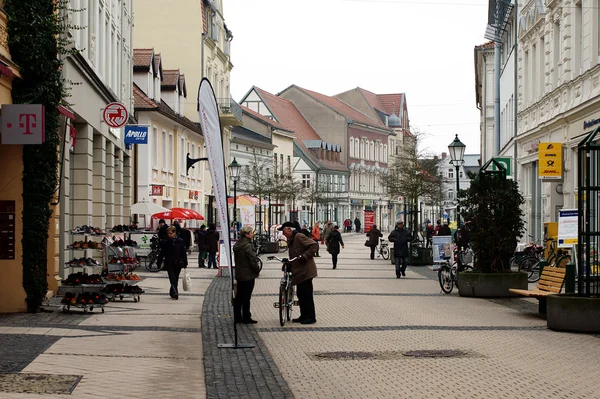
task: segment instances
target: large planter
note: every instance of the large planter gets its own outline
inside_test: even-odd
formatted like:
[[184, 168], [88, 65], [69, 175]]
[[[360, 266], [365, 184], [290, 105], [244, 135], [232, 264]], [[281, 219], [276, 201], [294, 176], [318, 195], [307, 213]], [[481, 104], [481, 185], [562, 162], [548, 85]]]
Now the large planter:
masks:
[[490, 273], [468, 272], [459, 272], [458, 287], [460, 296], [469, 297], [487, 298], [492, 297], [515, 297], [519, 295], [509, 292], [509, 288], [524, 289], [528, 289], [527, 273]]
[[547, 296], [547, 327], [554, 330], [563, 331], [589, 333], [600, 333], [600, 298], [595, 298], [579, 296], [574, 294], [557, 294]]

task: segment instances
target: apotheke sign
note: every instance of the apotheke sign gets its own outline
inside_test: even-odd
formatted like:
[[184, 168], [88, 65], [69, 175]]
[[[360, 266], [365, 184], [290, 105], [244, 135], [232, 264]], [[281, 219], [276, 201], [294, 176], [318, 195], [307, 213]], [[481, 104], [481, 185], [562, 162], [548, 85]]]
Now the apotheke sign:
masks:
[[598, 124], [600, 124], [600, 118], [596, 118], [598, 119], [593, 119], [588, 121], [584, 121], [584, 130], [586, 130]]
[[149, 126], [147, 125], [126, 125], [125, 128], [125, 137], [124, 135], [125, 144], [148, 144], [148, 140]]

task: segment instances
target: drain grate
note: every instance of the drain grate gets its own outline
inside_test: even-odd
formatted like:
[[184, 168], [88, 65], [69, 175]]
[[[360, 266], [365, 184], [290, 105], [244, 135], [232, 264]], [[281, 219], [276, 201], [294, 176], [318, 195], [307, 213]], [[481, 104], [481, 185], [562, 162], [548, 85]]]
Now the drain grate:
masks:
[[324, 352], [320, 353], [317, 353], [312, 356], [322, 360], [355, 360], [368, 359], [373, 358], [376, 354], [369, 352]]
[[402, 352], [403, 357], [404, 356], [422, 358], [435, 358], [458, 357], [462, 357], [467, 355], [467, 351], [457, 350], [415, 350], [411, 351]]
[[71, 394], [83, 377], [80, 375], [58, 375], [31, 373], [20, 373], [16, 374], [8, 373], [0, 373], [0, 392], [11, 393], [53, 394]]

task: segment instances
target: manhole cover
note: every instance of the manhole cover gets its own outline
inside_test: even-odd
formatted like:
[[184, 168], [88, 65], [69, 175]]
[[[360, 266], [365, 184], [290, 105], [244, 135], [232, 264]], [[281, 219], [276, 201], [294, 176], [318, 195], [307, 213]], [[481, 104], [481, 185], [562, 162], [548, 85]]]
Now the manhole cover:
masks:
[[367, 352], [325, 352], [321, 353], [317, 353], [313, 355], [317, 358], [325, 360], [352, 360], [369, 359], [375, 356], [373, 353]]
[[415, 350], [413, 351], [408, 351], [401, 353], [405, 356], [414, 357], [430, 358], [447, 357], [458, 357], [465, 356], [467, 352], [459, 350]]
[[0, 373], [0, 392], [11, 393], [53, 394], [70, 394], [83, 377], [78, 375], [56, 375], [46, 374], [24, 373], [15, 374], [9, 373]]

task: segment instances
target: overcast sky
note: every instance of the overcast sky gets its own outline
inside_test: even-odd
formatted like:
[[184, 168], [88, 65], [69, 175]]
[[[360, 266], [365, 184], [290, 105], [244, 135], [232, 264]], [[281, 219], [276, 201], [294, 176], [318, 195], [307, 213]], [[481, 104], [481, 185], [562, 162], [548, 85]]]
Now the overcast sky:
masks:
[[233, 32], [231, 90], [233, 98], [238, 102], [253, 85], [275, 94], [292, 84], [331, 96], [356, 87], [360, 87], [378, 94], [406, 92], [411, 127], [427, 134], [423, 147], [430, 152], [437, 153], [446, 152], [456, 133], [466, 146], [466, 153], [475, 154], [480, 152], [479, 111], [475, 103], [474, 46], [487, 42], [483, 37], [487, 20], [487, 0], [224, 0], [224, 15], [227, 26]]

